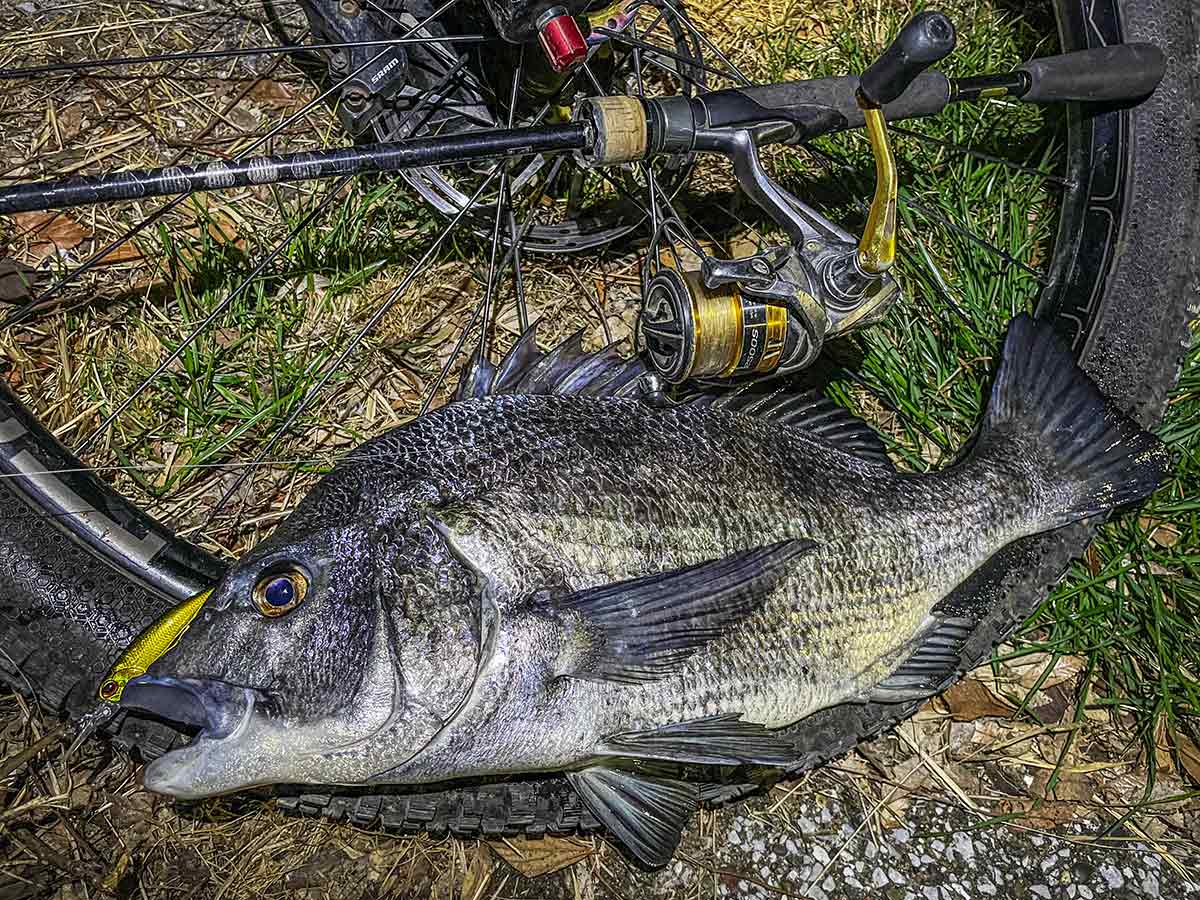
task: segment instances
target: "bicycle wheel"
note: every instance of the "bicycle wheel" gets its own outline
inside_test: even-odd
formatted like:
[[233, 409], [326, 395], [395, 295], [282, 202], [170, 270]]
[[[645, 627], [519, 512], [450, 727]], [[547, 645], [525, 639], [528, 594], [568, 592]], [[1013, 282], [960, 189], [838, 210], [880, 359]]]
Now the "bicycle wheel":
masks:
[[[1018, 304], [1033, 304], [1070, 334], [1081, 361], [1107, 392], [1147, 424], [1157, 420], [1178, 371], [1200, 238], [1195, 212], [1200, 204], [1195, 18], [1189, 8], [1158, 2], [1061, 2], [1055, 4], [1064, 51], [1127, 41], [1151, 41], [1163, 48], [1170, 60], [1165, 81], [1148, 101], [1131, 109], [1068, 109], [1061, 132], [1066, 143], [1054, 182], [1062, 188], [1054, 216], [1040, 219], [1042, 229], [1058, 223], [1040, 267], [1021, 262], [1009, 249], [998, 248], [997, 278], [1018, 298], [999, 301], [990, 327], [993, 334]], [[169, 602], [211, 582], [223, 568], [219, 558], [184, 540], [62, 447], [38, 417], [52, 419], [55, 396], [23, 383], [25, 406], [8, 386], [0, 385], [0, 517], [6, 522], [0, 544], [1, 671], [8, 683], [35, 694], [50, 708], [78, 709], [113, 654]], [[560, 777], [384, 793], [346, 791], [293, 794], [279, 801], [298, 811], [347, 817], [360, 824], [473, 833], [568, 831], [597, 825]], [[961, 654], [961, 669], [971, 669], [1028, 613], [1090, 537], [1089, 526], [1077, 526], [1006, 548], [975, 575], [969, 589], [992, 598], [992, 609]], [[910, 715], [917, 704], [872, 704], [825, 709], [792, 729], [805, 748], [792, 770], [815, 766]], [[158, 723], [126, 716], [116, 740], [152, 756], [177, 738], [174, 732]], [[870, 361], [896, 351], [908, 320], [900, 311], [867, 352], [861, 382], [880, 391]], [[947, 286], [926, 271], [927, 292], [914, 292], [910, 316], [955, 314]], [[904, 420], [905, 403], [887, 397], [896, 412], [891, 436], [910, 464], [922, 465], [920, 429]], [[971, 227], [911, 197], [908, 210], [927, 216], [922, 227], [941, 228], [968, 241], [982, 240]], [[740, 797], [760, 784], [756, 773], [730, 773], [727, 783], [709, 785], [704, 797], [715, 802]], [[836, 171], [849, 175], [857, 169], [835, 146], [816, 149]], [[495, 278], [488, 276], [478, 319], [488, 322]], [[947, 415], [949, 434], [969, 428], [970, 414]], [[495, 261], [502, 226], [499, 214], [491, 225], [490, 257]], [[396, 199], [390, 214], [400, 223], [412, 212]], [[125, 465], [96, 455], [101, 439], [89, 444], [94, 464]], [[706, 205], [697, 200], [688, 219], [703, 223]], [[287, 495], [288, 481], [270, 486], [269, 496]], [[280, 417], [288, 428], [297, 420], [289, 411]], [[386, 347], [402, 357], [412, 348]], [[150, 490], [141, 500], [160, 500]]]

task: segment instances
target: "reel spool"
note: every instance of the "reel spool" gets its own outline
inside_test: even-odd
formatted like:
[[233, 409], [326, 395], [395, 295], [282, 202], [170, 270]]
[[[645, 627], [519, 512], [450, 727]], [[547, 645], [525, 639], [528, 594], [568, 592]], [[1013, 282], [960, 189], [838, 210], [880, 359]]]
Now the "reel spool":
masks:
[[787, 308], [741, 294], [732, 283], [712, 289], [706, 287], [699, 272], [664, 267], [648, 282], [639, 323], [647, 354], [653, 366], [668, 382], [678, 384], [690, 378], [723, 377], [750, 373], [765, 374], [773, 372], [803, 349], [799, 327], [790, 327], [790, 315]]

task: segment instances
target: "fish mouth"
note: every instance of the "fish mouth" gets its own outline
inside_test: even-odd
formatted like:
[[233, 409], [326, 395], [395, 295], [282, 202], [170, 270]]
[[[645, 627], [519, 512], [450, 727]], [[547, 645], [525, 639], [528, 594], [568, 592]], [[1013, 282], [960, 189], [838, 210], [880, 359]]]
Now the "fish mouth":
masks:
[[210, 679], [144, 676], [127, 682], [120, 702], [120, 706], [175, 723], [181, 730], [195, 733], [190, 741], [151, 761], [142, 774], [142, 783], [146, 789], [183, 800], [194, 800], [243, 788], [255, 782], [245, 775], [247, 740], [269, 720], [276, 718], [270, 695], [259, 689]]
[[261, 690], [211, 679], [163, 677], [144, 675], [127, 682], [120, 701], [121, 708], [137, 710], [179, 725], [184, 731], [195, 732], [196, 740], [204, 739], [220, 741], [229, 737], [257, 710], [261, 715], [270, 708], [269, 696]]

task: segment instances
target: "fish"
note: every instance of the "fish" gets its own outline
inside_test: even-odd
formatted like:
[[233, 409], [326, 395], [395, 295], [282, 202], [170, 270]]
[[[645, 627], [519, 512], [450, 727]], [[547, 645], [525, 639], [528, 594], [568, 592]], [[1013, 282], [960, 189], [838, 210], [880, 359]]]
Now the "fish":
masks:
[[871, 427], [820, 395], [768, 382], [676, 401], [665, 396], [637, 358], [623, 360], [611, 349], [585, 354], [578, 336], [543, 354], [531, 328], [497, 366], [475, 353], [454, 400], [358, 447], [331, 469], [272, 534], [234, 563], [162, 655], [121, 685], [119, 704], [184, 724], [197, 733], [192, 742], [149, 763], [142, 776], [147, 789], [186, 800], [270, 785], [417, 785], [563, 771], [582, 801], [635, 858], [652, 867], [669, 861], [700, 798], [694, 772], [727, 766], [786, 767], [796, 751], [782, 729], [834, 704], [907, 701], [940, 692], [959, 676], [959, 654], [984, 611], [955, 601], [955, 591], [994, 553], [1014, 541], [1138, 502], [1155, 489], [1171, 464], [1167, 448], [1104, 397], [1050, 325], [1023, 314], [1010, 323], [982, 421], [955, 463], [926, 474], [899, 472]]

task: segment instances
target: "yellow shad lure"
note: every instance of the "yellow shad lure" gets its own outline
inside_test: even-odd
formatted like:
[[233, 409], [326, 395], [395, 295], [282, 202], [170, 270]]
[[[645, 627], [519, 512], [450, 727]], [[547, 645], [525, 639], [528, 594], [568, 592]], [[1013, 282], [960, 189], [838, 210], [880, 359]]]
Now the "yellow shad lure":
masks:
[[97, 693], [100, 703], [82, 718], [79, 732], [71, 747], [72, 752], [102, 725], [114, 716], [119, 708], [118, 703], [128, 682], [146, 673], [149, 667], [176, 645], [213, 591], [209, 589], [197, 594], [175, 606], [141, 632], [119, 657], [101, 683]]

